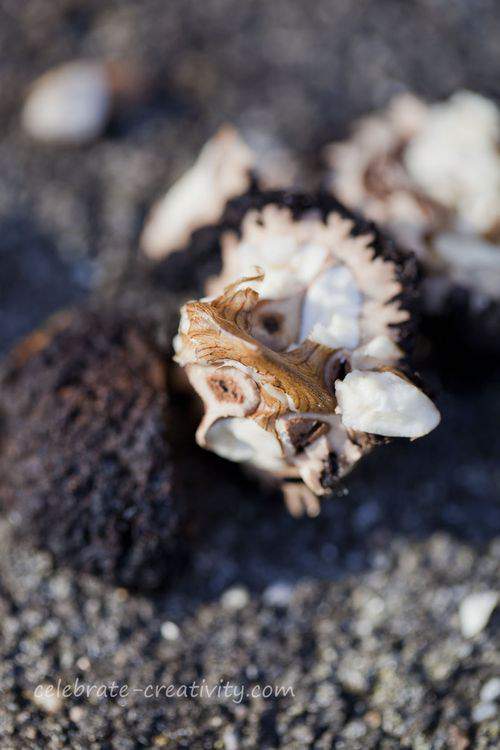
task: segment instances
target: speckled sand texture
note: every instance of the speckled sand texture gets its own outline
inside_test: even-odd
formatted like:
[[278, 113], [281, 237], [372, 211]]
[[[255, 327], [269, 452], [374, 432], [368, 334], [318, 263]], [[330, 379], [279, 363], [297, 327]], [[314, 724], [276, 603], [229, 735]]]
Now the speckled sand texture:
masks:
[[[2, 521], [0, 544], [0, 746], [6, 750], [127, 750], [135, 748], [290, 748], [493, 750], [500, 745], [495, 677], [500, 675], [497, 608], [476, 636], [464, 636], [460, 607], [470, 594], [498, 590], [500, 564], [499, 455], [499, 372], [491, 361], [468, 359], [462, 372], [450, 376], [448, 364], [439, 401], [444, 424], [419, 443], [389, 446], [381, 463], [373, 453], [316, 520], [293, 520], [278, 502], [216, 458], [208, 524], [194, 554], [193, 567], [169, 592], [149, 599], [54, 566], [46, 554], [15, 545]], [[0, 351], [5, 350], [51, 312], [87, 295], [115, 300], [165, 321], [187, 281], [186, 265], [152, 272], [136, 261], [135, 251], [144, 215], [154, 199], [188, 166], [202, 144], [226, 118], [243, 127], [268, 131], [299, 151], [305, 178], [312, 185], [318, 177], [318, 148], [346, 134], [349, 122], [409, 86], [421, 95], [439, 99], [459, 87], [474, 88], [498, 100], [500, 12], [497, 2], [362, 0], [275, 1], [195, 0], [124, 2], [34, 0], [24, 3], [5, 1], [0, 9]], [[18, 115], [25, 86], [49, 67], [73, 58], [101, 55], [140, 60], [155, 78], [155, 95], [132, 110], [117, 114], [97, 144], [75, 148], [42, 146], [21, 133]], [[94, 700], [35, 696], [36, 685], [73, 683], [76, 677], [87, 685], [114, 682], [143, 690], [148, 684], [230, 683], [291, 685], [296, 696], [269, 700], [246, 698], [241, 702], [180, 698], [155, 700], [133, 691], [127, 698]], [[174, 315], [162, 333], [175, 328]]]

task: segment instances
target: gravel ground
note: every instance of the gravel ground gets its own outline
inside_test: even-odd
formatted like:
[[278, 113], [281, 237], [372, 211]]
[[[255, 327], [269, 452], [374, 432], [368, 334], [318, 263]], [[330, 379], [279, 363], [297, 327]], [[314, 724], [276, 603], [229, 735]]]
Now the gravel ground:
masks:
[[[368, 458], [316, 520], [288, 518], [277, 498], [242, 477], [236, 468], [213, 459], [213, 474], [220, 478], [207, 497], [197, 499], [208, 518], [191, 567], [169, 593], [146, 598], [55, 567], [46, 555], [18, 547], [2, 525], [0, 545], [0, 747], [5, 748], [278, 748], [498, 748], [500, 741], [494, 678], [500, 676], [497, 611], [477, 636], [465, 638], [460, 621], [460, 604], [472, 593], [497, 590], [500, 565], [499, 366], [491, 361], [468, 356], [458, 374], [447, 364], [434, 379], [441, 388], [442, 427], [416, 445], [394, 445]], [[344, 135], [350, 120], [406, 87], [435, 99], [465, 85], [500, 99], [498, 48], [500, 13], [496, 1], [421, 0], [417, 2], [318, 0], [313, 5], [281, 0], [243, 4], [234, 0], [113, 2], [32, 0], [25, 4], [2, 0], [0, 12], [0, 352], [54, 310], [91, 296], [163, 312], [163, 302], [179, 292], [179, 279], [146, 273], [136, 257], [137, 238], [149, 203], [188, 163], [206, 137], [227, 118], [251, 132], [267, 131], [298, 152], [306, 182], [318, 180], [319, 148], [334, 137]], [[121, 57], [140, 62], [155, 82], [153, 95], [133, 109], [116, 116], [99, 142], [75, 149], [35, 145], [19, 130], [18, 111], [25, 86], [48, 66], [79, 56]], [[212, 687], [226, 683], [244, 687], [244, 698], [146, 697], [147, 685], [189, 685], [194, 681]], [[73, 684], [76, 677], [86, 685], [127, 684], [130, 693], [122, 698], [37, 695], [36, 685]], [[292, 687], [293, 695], [266, 698], [248, 695], [254, 685]]]

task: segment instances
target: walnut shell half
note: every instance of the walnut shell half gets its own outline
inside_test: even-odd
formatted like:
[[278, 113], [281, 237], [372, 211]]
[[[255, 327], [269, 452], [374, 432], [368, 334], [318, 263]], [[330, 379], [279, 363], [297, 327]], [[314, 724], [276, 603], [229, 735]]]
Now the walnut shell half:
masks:
[[316, 496], [328, 493], [336, 479], [345, 475], [362, 456], [376, 444], [394, 436], [415, 438], [427, 433], [439, 423], [439, 413], [428, 397], [399, 371], [405, 357], [401, 344], [412, 321], [411, 307], [405, 305], [404, 260], [369, 226], [357, 221], [341, 208], [324, 213], [316, 209], [297, 213], [278, 200], [247, 211], [238, 230], [224, 236], [222, 274], [209, 280], [207, 288], [211, 296], [187, 303], [182, 310], [179, 332], [174, 343], [176, 358], [205, 404], [205, 414], [196, 434], [199, 444], [229, 459], [248, 464], [282, 479], [300, 478]]

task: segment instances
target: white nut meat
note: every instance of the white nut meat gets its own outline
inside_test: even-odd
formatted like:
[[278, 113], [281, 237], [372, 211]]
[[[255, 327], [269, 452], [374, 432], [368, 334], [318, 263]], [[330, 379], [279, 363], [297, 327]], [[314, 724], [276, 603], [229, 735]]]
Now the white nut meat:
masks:
[[424, 288], [424, 301], [430, 311], [437, 312], [454, 286], [468, 289], [479, 307], [491, 300], [500, 301], [500, 110], [492, 101], [468, 91], [459, 91], [443, 103], [428, 105], [407, 94], [393, 100], [384, 112], [366, 117], [359, 121], [350, 140], [330, 146], [326, 153], [331, 170], [329, 187], [349, 206], [361, 210], [369, 217], [385, 225], [403, 246], [410, 248], [421, 258], [429, 278]]
[[289, 153], [272, 139], [257, 132], [250, 132], [248, 141], [242, 137], [234, 127], [226, 124], [204, 145], [193, 166], [180, 177], [153, 207], [146, 219], [140, 242], [143, 252], [152, 259], [159, 260], [184, 247], [194, 231], [204, 226], [217, 223], [220, 219], [227, 201], [246, 192], [250, 187], [253, 175], [257, 175], [261, 185], [269, 189], [292, 183], [297, 170]]
[[432, 402], [422, 391], [399, 375], [390, 371], [372, 372], [354, 370], [347, 374], [343, 381], [337, 381], [335, 388], [338, 404], [337, 411], [341, 416], [342, 422], [346, 427], [359, 431], [388, 436], [414, 438], [422, 437], [430, 432], [439, 424], [440, 414]]
[[448, 101], [431, 106], [421, 127], [408, 144], [404, 154], [404, 164], [411, 178], [419, 188], [432, 199], [456, 213], [459, 223], [470, 230], [480, 234], [489, 232], [500, 220], [500, 111], [494, 103], [474, 93], [463, 91], [455, 94]]
[[141, 246], [146, 255], [154, 259], [163, 258], [171, 252], [182, 247], [195, 229], [218, 220], [226, 202], [231, 198], [246, 191], [250, 184], [250, 169], [252, 165], [252, 153], [239, 136], [235, 129], [226, 125], [210, 140], [206, 143], [193, 166], [183, 175], [153, 207], [146, 221], [140, 241]]

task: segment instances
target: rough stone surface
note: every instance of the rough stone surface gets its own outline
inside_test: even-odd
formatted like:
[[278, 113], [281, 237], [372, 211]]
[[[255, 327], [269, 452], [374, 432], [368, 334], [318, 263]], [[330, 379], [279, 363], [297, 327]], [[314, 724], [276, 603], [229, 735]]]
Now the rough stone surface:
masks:
[[60, 565], [68, 564], [125, 585], [146, 587], [163, 585], [179, 574], [186, 556], [182, 539], [182, 528], [187, 522], [187, 509], [168, 436], [166, 369], [163, 355], [152, 346], [149, 334], [137, 321], [86, 311], [60, 314], [16, 348], [4, 364], [0, 387], [0, 406], [4, 422], [2, 451], [0, 455], [0, 500], [17, 536], [50, 551]]
[[[279, 502], [222, 462], [213, 461], [211, 474], [196, 470], [217, 492], [207, 505], [209, 524], [194, 555], [192, 571], [167, 594], [146, 598], [55, 566], [46, 554], [20, 546], [3, 525], [0, 552], [0, 746], [9, 750], [184, 747], [189, 748], [346, 748], [492, 750], [499, 745], [499, 725], [480, 692], [498, 673], [498, 610], [479, 635], [467, 641], [460, 633], [458, 609], [467, 594], [497, 588], [500, 563], [498, 493], [499, 370], [493, 361], [466, 355], [460, 370], [441, 355], [443, 425], [417, 444], [386, 447], [382, 463], [374, 453], [316, 519], [291, 520]], [[153, 271], [138, 262], [136, 248], [146, 208], [192, 161], [201, 145], [223, 120], [269, 131], [300, 152], [305, 174], [314, 183], [318, 174], [318, 149], [325, 143], [347, 134], [349, 122], [407, 87], [434, 100], [466, 85], [498, 99], [500, 92], [498, 61], [499, 9], [496, 0], [467, 3], [461, 0], [368, 1], [327, 0], [242, 3], [231, 0], [80, 1], [16, 3], [6, 0], [0, 10], [0, 122], [0, 350], [4, 350], [52, 311], [92, 291], [137, 310], [156, 311], [159, 320], [184, 283], [185, 268]], [[151, 101], [115, 119], [97, 144], [79, 149], [42, 147], [27, 140], [18, 125], [23, 90], [40, 72], [69, 59], [96, 55], [140, 59], [154, 74], [158, 91]], [[230, 700], [150, 699], [137, 692], [124, 699], [34, 697], [36, 685], [72, 682], [77, 675], [86, 685], [116, 682], [142, 688], [151, 683], [217, 682], [221, 677], [246, 685], [275, 683], [294, 686], [295, 698]], [[222, 608], [221, 595], [235, 585], [248, 589], [249, 602], [238, 611]], [[293, 589], [286, 607], [267, 604], [263, 593], [276, 583]], [[164, 622], [175, 622], [182, 635], [173, 641], [161, 636]]]

